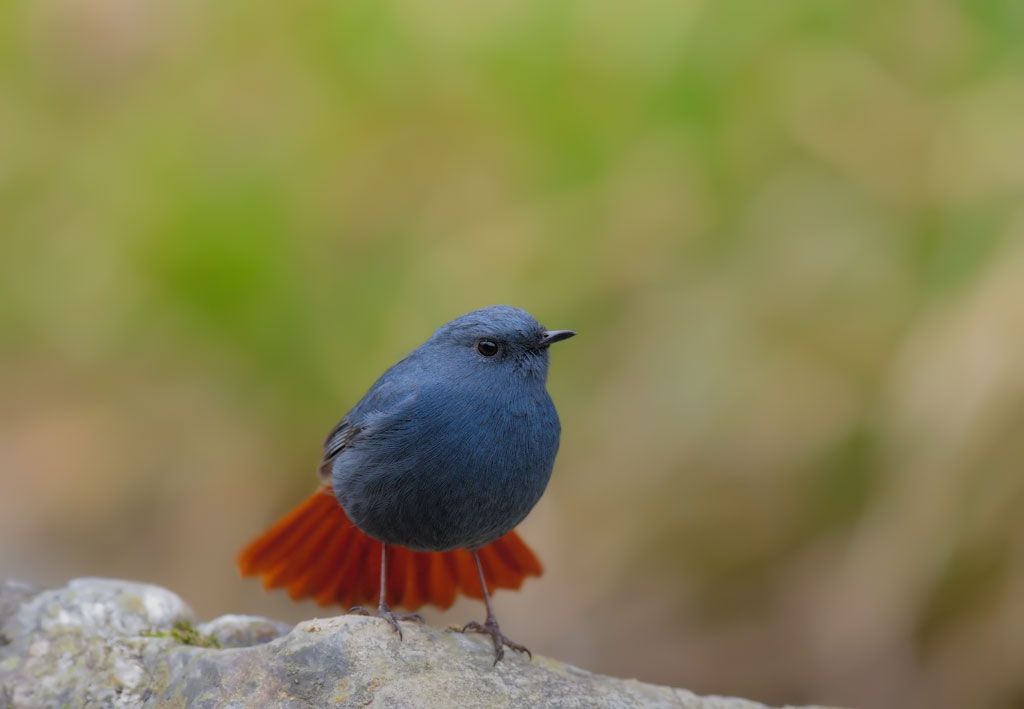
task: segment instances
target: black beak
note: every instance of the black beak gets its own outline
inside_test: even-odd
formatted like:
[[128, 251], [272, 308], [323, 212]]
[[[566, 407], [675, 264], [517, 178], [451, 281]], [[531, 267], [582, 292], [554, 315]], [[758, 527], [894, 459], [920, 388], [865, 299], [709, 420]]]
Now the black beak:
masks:
[[569, 330], [550, 330], [542, 333], [539, 343], [539, 348], [544, 348], [554, 343], [571, 338], [577, 334], [575, 331]]

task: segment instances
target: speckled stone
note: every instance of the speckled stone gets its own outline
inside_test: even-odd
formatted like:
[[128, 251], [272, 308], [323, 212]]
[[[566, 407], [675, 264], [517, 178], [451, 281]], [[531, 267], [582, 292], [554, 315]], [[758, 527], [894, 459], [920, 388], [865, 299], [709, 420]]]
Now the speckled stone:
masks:
[[488, 638], [443, 631], [415, 624], [403, 625], [404, 642], [382, 620], [373, 617], [347, 616], [310, 620], [292, 627], [263, 618], [231, 615], [192, 627], [193, 616], [187, 605], [174, 593], [152, 585], [86, 577], [57, 590], [39, 591], [21, 583], [0, 584], [0, 707], [322, 707], [326, 706], [407, 708], [434, 707], [670, 707], [692, 709], [758, 709], [764, 705], [740, 699], [697, 696], [687, 691], [598, 675], [538, 655], [532, 660], [509, 652], [504, 661], [493, 667], [493, 649]]

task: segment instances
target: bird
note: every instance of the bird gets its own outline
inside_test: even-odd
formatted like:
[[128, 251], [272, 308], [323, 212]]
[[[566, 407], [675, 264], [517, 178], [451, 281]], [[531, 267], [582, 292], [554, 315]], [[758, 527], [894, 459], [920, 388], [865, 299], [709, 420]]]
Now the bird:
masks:
[[[546, 386], [550, 346], [577, 335], [574, 331], [547, 329], [525, 310], [500, 304], [469, 312], [439, 327], [429, 339], [383, 373], [326, 437], [319, 472], [320, 485], [312, 496], [249, 543], [237, 558], [241, 574], [261, 576], [265, 588], [286, 587], [292, 599], [313, 598], [322, 605], [338, 603], [352, 612], [384, 618], [402, 639], [401, 621], [424, 621], [415, 611], [425, 603], [447, 609], [459, 593], [485, 601], [486, 621], [467, 623], [460, 631], [489, 635], [495, 648], [495, 666], [504, 656], [504, 646], [533, 658], [528, 648], [505, 637], [495, 615], [490, 593], [499, 588], [518, 589], [527, 576], [540, 576], [543, 567], [515, 530], [543, 495], [551, 476], [562, 433], [559, 418]], [[392, 606], [414, 611], [396, 615]], [[365, 609], [376, 598], [376, 612]]]

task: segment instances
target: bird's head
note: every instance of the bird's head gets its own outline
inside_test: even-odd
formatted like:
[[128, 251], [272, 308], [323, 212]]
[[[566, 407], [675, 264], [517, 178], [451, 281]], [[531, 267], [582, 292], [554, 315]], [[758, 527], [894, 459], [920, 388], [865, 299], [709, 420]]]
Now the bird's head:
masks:
[[494, 372], [502, 370], [527, 378], [545, 381], [548, 367], [548, 349], [551, 344], [571, 337], [577, 334], [570, 330], [549, 330], [540, 325], [534, 317], [522, 309], [498, 305], [470, 312], [438, 328], [428, 343], [442, 350], [468, 373], [475, 372]]

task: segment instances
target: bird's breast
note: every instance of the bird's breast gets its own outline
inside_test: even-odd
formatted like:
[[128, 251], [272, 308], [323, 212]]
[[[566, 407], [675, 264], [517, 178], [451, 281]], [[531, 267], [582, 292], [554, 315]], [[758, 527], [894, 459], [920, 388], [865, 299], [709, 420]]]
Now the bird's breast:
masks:
[[482, 546], [510, 531], [529, 513], [547, 487], [558, 446], [560, 430], [557, 414], [546, 392], [481, 392], [468, 396], [442, 397], [402, 420], [361, 449], [357, 445], [334, 460], [334, 489], [351, 520], [372, 537], [415, 549], [434, 550]]

